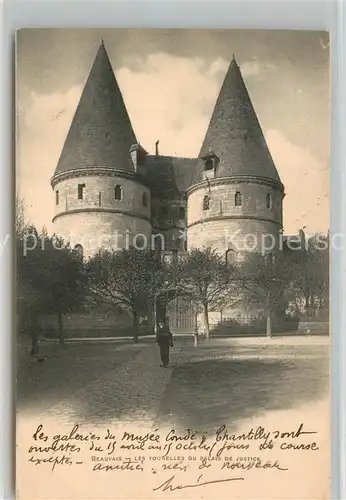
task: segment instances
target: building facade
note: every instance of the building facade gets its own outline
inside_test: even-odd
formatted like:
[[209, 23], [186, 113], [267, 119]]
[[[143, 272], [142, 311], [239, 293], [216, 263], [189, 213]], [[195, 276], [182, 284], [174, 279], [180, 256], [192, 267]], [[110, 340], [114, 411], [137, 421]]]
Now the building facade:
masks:
[[[85, 255], [91, 255], [102, 246], [124, 247], [128, 245], [160, 247], [164, 258], [171, 259], [174, 253], [195, 247], [212, 246], [229, 258], [240, 258], [248, 251], [259, 252], [264, 243], [267, 247], [271, 239], [277, 247], [282, 226], [284, 189], [268, 148], [239, 67], [233, 56], [218, 97], [198, 158], [184, 158], [160, 155], [157, 142], [155, 154], [148, 154], [136, 137], [103, 42], [94, 61], [65, 141], [51, 184], [54, 191], [56, 211], [54, 218], [57, 233], [74, 246], [82, 245]], [[183, 311], [187, 307], [175, 301], [177, 322], [192, 323]]]

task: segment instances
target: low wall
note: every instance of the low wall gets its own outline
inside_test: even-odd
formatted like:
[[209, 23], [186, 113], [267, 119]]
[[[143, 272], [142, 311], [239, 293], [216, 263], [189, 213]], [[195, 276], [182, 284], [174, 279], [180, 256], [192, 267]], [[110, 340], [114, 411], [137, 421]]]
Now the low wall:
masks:
[[326, 321], [300, 321], [298, 329], [302, 332], [317, 334], [324, 334], [328, 335], [330, 332], [330, 323]]
[[[120, 314], [115, 312], [104, 312], [93, 310], [88, 314], [67, 314], [63, 316], [63, 323], [64, 335], [66, 339], [70, 338], [95, 337], [111, 337], [132, 336], [134, 331], [131, 317], [125, 313]], [[56, 315], [44, 315], [40, 317], [40, 335], [47, 338], [58, 338], [58, 323]], [[145, 335], [151, 332], [147, 324], [142, 324], [139, 328], [140, 335]], [[26, 337], [24, 330], [19, 337]]]
[[[266, 319], [244, 319], [237, 319], [229, 313], [226, 315], [219, 312], [209, 312], [209, 321], [210, 333], [212, 337], [233, 337], [252, 336], [254, 337], [266, 335]], [[273, 335], [278, 334], [293, 334], [298, 331], [298, 320], [293, 318], [292, 319], [288, 317], [283, 320], [280, 320], [274, 317], [272, 320], [272, 329]], [[203, 314], [199, 314], [197, 318], [197, 326], [199, 335], [205, 335], [205, 324]]]

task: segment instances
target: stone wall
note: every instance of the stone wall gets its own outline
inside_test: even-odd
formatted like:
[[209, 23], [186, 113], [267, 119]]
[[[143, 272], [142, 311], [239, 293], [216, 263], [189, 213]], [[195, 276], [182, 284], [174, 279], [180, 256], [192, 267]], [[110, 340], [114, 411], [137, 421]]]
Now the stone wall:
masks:
[[[240, 217], [253, 216], [260, 219], [264, 219], [277, 222], [282, 224], [282, 196], [281, 192], [276, 190], [271, 187], [259, 184], [241, 183], [236, 184], [231, 183], [211, 185], [210, 190], [207, 185], [193, 191], [189, 194], [188, 201], [188, 226], [202, 219], [219, 216], [231, 216]], [[242, 206], [235, 206], [235, 196], [236, 192], [240, 192], [242, 196]], [[210, 200], [210, 206], [209, 210], [203, 210], [203, 200], [205, 196], [209, 196]], [[267, 208], [266, 199], [267, 194], [270, 194], [272, 198], [272, 208]]]
[[[188, 200], [188, 248], [206, 246], [211, 246], [223, 253], [229, 248], [240, 252], [248, 249], [256, 252], [261, 251], [263, 245], [270, 246], [272, 241], [271, 234], [275, 237], [276, 249], [280, 242], [279, 237], [282, 221], [282, 194], [271, 187], [258, 184], [249, 184], [245, 183], [233, 184], [226, 183], [211, 186], [211, 188], [205, 187], [192, 191], [189, 195]], [[242, 198], [241, 206], [235, 206], [235, 193], [240, 191]], [[203, 202], [205, 196], [209, 197], [209, 209], [204, 211]], [[269, 193], [271, 197], [271, 208], [267, 208], [266, 197]]]
[[[94, 253], [99, 247], [112, 245], [113, 248], [123, 248], [132, 244], [136, 244], [140, 247], [144, 243], [143, 236], [149, 240], [151, 236], [150, 208], [150, 189], [132, 180], [116, 177], [90, 176], [62, 181], [55, 186], [55, 191], [59, 190], [59, 203], [56, 207], [56, 216], [54, 220], [55, 231], [58, 235], [71, 242], [72, 245], [79, 244], [83, 246], [86, 255]], [[115, 185], [120, 185], [122, 189], [122, 200], [116, 200], [114, 191]], [[78, 199], [78, 184], [85, 184], [82, 200]], [[143, 197], [144, 193], [147, 200], [147, 205], [143, 205]]]
[[[150, 219], [151, 210], [150, 189], [131, 179], [127, 179], [113, 176], [86, 176], [63, 180], [55, 185], [54, 192], [59, 191], [59, 203], [55, 205], [55, 215], [61, 214], [67, 211], [89, 208], [98, 208], [120, 210], [125, 212], [137, 214]], [[114, 196], [114, 188], [118, 185], [122, 186], [122, 200], [116, 200]], [[83, 193], [83, 199], [78, 199], [78, 184], [86, 184]], [[143, 194], [146, 193], [147, 199], [147, 206], [143, 206]]]
[[[188, 250], [194, 247], [211, 246], [221, 253], [226, 254], [227, 249], [232, 249], [235, 253], [248, 251], [261, 252], [263, 247], [269, 248], [273, 240], [277, 248], [280, 240], [279, 233], [280, 227], [276, 224], [266, 221], [246, 219], [241, 220], [237, 219], [233, 219], [219, 218], [221, 219], [206, 221], [189, 227], [188, 232]], [[274, 235], [274, 240], [269, 236], [265, 235]]]

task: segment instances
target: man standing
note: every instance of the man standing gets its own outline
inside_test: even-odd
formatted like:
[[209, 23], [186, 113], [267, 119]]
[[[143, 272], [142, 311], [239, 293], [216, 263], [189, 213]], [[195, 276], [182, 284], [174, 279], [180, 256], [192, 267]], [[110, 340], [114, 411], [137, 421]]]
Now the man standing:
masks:
[[165, 322], [159, 322], [158, 327], [158, 331], [157, 342], [160, 348], [160, 354], [162, 363], [161, 366], [163, 367], [167, 367], [169, 363], [169, 351], [170, 347], [173, 347], [173, 337], [170, 331], [167, 319], [166, 317]]

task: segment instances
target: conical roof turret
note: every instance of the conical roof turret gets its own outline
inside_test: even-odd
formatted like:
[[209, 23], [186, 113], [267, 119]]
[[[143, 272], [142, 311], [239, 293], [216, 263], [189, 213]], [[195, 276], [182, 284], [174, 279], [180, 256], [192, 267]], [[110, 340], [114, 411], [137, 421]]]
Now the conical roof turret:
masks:
[[133, 166], [129, 153], [131, 146], [137, 142], [126, 108], [121, 92], [113, 72], [111, 64], [103, 42], [102, 41], [91, 69], [64, 144], [62, 152], [56, 168], [55, 175], [75, 169], [87, 169], [91, 167], [105, 167], [133, 171]]
[[218, 159], [218, 165], [216, 169], [216, 177], [229, 177], [242, 175], [266, 177], [281, 182], [267, 145], [260, 125], [247, 90], [239, 67], [233, 54], [232, 59], [217, 100], [199, 156], [194, 182], [200, 182], [203, 177], [204, 163], [203, 158], [208, 157], [208, 152], [213, 151]]

